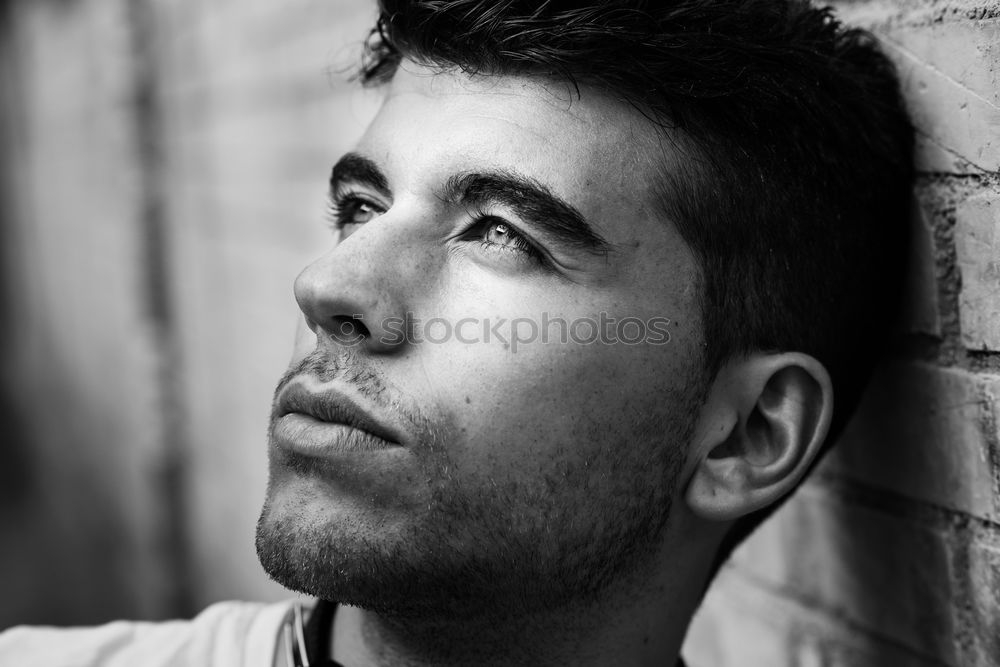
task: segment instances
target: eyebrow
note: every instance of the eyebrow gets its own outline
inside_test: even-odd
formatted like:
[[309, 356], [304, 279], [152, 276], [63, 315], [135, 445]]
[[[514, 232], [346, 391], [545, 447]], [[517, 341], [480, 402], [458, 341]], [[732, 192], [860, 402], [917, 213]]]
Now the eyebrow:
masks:
[[375, 162], [357, 153], [349, 152], [340, 158], [332, 169], [329, 184], [330, 191], [333, 195], [342, 184], [349, 182], [362, 183], [375, 189], [388, 198], [391, 194], [388, 185], [388, 180], [382, 171]]
[[596, 232], [577, 209], [553, 193], [543, 183], [509, 170], [494, 171], [459, 174], [448, 179], [442, 194], [444, 200], [472, 207], [482, 207], [488, 205], [498, 205], [510, 208], [518, 215], [561, 243], [596, 253], [607, 253], [612, 245]]
[[[553, 193], [543, 183], [510, 170], [492, 170], [484, 172], [469, 172], [453, 175], [447, 181], [439, 196], [445, 202], [471, 207], [484, 207], [488, 205], [498, 205], [512, 209], [516, 214], [559, 242], [597, 254], [607, 254], [613, 246], [597, 232], [577, 209]], [[330, 187], [332, 194], [345, 182], [362, 183], [377, 190], [386, 197], [391, 196], [386, 176], [372, 160], [356, 153], [346, 153], [332, 169]]]

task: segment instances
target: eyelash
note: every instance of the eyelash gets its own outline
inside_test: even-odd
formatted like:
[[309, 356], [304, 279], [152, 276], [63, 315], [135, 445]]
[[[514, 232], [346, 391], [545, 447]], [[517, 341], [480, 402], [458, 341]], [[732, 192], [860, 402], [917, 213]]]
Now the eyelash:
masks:
[[[480, 242], [482, 248], [495, 252], [507, 254], [514, 253], [522, 255], [524, 259], [540, 264], [545, 264], [545, 254], [525, 237], [516, 227], [502, 218], [478, 209], [472, 209], [474, 221], [457, 237], [463, 239], [481, 235]], [[357, 212], [356, 207], [368, 206], [379, 215], [385, 212], [381, 207], [368, 199], [349, 192], [344, 194], [328, 199], [326, 216], [331, 229], [339, 231], [352, 224], [366, 224], [350, 222], [350, 217]], [[503, 225], [512, 240], [512, 247], [488, 240], [484, 235], [495, 225]]]
[[356, 224], [350, 221], [350, 215], [355, 212], [351, 207], [366, 205], [377, 211], [381, 211], [381, 208], [372, 202], [364, 198], [352, 193], [348, 193], [341, 195], [328, 197], [325, 216], [331, 229], [337, 231], [341, 231], [345, 227], [351, 224]]

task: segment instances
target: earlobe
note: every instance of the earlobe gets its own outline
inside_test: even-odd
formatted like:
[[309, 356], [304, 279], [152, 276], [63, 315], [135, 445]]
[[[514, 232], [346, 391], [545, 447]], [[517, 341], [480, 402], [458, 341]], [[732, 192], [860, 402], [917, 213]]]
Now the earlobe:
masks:
[[693, 453], [697, 459], [686, 493], [687, 503], [694, 513], [703, 518], [721, 521], [732, 520], [773, 503], [794, 489], [819, 452], [828, 432], [833, 406], [832, 385], [827, 371], [815, 358], [799, 353], [759, 354], [731, 362], [719, 374], [710, 392], [702, 418], [699, 443]]

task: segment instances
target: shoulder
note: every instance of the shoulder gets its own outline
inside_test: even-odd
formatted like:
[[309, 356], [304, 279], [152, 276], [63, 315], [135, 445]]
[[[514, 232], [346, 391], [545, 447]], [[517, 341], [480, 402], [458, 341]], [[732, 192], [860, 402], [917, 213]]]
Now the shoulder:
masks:
[[18, 627], [0, 633], [0, 663], [30, 667], [73, 667], [143, 665], [151, 667], [177, 667], [189, 665], [203, 665], [211, 667], [271, 667], [280, 626], [291, 610], [291, 601], [275, 604], [224, 602], [211, 605], [193, 619], [161, 622], [136, 622], [118, 621], [100, 626], [84, 628]]

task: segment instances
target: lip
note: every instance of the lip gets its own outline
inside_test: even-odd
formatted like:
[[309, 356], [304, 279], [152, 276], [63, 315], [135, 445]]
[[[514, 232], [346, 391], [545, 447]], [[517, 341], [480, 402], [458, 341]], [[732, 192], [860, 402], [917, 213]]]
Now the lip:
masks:
[[402, 433], [386, 419], [381, 419], [344, 393], [332, 387], [321, 391], [311, 391], [303, 382], [293, 382], [283, 389], [278, 400], [277, 418], [275, 427], [280, 443], [293, 449], [319, 453], [324, 451], [369, 450], [400, 446], [403, 441]]

